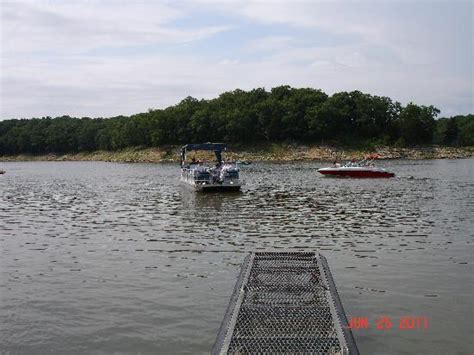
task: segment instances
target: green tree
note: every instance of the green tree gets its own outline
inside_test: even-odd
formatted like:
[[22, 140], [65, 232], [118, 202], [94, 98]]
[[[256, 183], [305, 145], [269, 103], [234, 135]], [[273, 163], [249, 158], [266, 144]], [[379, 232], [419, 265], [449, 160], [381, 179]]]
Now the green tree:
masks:
[[431, 144], [432, 142], [436, 116], [441, 112], [436, 108], [432, 106], [420, 106], [410, 103], [404, 108], [402, 110], [400, 114], [400, 136], [407, 145], [426, 144]]
[[444, 134], [444, 138], [443, 140], [444, 144], [449, 145], [454, 145], [458, 143], [459, 139], [459, 130], [456, 119], [455, 117], [451, 117], [447, 122]]
[[355, 117], [356, 103], [350, 93], [345, 92], [341, 92], [335, 94], [327, 99], [320, 107], [310, 109], [307, 116], [309, 127], [312, 131], [312, 135], [322, 140], [326, 140], [343, 142], [349, 138], [353, 137], [355, 133], [356, 123]]
[[62, 153], [100, 149], [111, 150], [135, 146], [159, 146], [192, 142], [219, 141], [247, 143], [296, 141], [301, 142], [326, 142], [339, 144], [373, 142], [394, 142], [398, 140], [411, 144], [430, 144], [434, 139], [436, 143], [474, 145], [474, 116], [470, 115], [434, 120], [440, 111], [432, 106], [419, 106], [411, 103], [405, 107], [387, 97], [374, 96], [357, 91], [336, 93], [330, 96], [320, 90], [309, 88], [293, 88], [287, 85], [275, 87], [269, 91], [259, 88], [248, 91], [238, 89], [226, 92], [211, 100], [199, 100], [188, 96], [176, 105], [129, 116], [119, 116], [105, 119], [77, 118], [67, 116], [26, 119], [16, 119], [0, 121], [0, 155], [7, 154], [32, 153], [36, 154], [52, 152]]

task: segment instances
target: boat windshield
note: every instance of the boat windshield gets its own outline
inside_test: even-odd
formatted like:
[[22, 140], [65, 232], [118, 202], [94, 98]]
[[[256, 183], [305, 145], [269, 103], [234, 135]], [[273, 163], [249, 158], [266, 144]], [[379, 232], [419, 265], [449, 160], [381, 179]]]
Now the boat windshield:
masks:
[[[346, 163], [347, 164], [342, 165], [342, 167], [373, 167], [374, 165], [374, 158], [366, 158], [359, 161], [356, 161], [355, 159], [351, 161]], [[340, 167], [340, 164], [336, 163], [334, 163], [335, 168], [336, 167]]]

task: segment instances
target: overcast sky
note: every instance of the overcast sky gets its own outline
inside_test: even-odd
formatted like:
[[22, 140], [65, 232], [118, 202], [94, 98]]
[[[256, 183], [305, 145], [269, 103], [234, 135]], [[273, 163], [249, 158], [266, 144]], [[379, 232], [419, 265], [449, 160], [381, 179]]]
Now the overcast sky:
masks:
[[20, 1], [0, 0], [1, 16], [1, 66], [0, 119], [65, 115], [102, 117], [143, 112], [150, 108], [162, 108], [175, 104], [188, 95], [198, 98], [212, 98], [227, 90], [286, 85], [319, 88], [328, 93], [357, 90], [390, 97], [405, 104], [411, 101], [440, 108], [442, 116], [473, 113], [473, 6], [471, 1], [388, 0], [358, 1], [236, 1], [68, 0]]

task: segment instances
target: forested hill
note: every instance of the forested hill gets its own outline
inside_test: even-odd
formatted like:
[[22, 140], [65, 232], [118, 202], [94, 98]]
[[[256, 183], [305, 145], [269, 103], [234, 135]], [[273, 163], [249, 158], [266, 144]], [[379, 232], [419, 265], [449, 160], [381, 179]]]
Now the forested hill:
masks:
[[198, 100], [189, 96], [175, 106], [133, 115], [129, 117], [121, 116], [110, 118], [75, 118], [67, 116], [53, 118], [49, 117], [0, 121], [0, 155], [27, 153], [33, 154], [74, 152], [100, 150], [115, 150], [133, 146], [149, 147], [194, 142], [221, 141], [230, 143], [249, 144], [268, 142], [302, 142], [306, 143], [344, 145], [350, 144], [419, 145], [434, 143], [452, 145], [474, 145], [474, 115], [460, 116], [435, 120], [440, 111], [432, 106], [420, 106], [413, 103], [403, 106], [387, 97], [374, 96], [357, 91], [336, 93], [330, 96], [320, 90], [308, 88], [297, 89], [285, 85], [267, 91], [262, 88], [247, 91], [237, 90], [223, 93], [217, 98], [209, 100]]

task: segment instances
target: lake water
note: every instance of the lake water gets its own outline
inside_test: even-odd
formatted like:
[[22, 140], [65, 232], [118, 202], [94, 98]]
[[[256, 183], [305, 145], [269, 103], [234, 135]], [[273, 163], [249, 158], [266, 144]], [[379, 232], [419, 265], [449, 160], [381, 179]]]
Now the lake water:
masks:
[[[178, 180], [179, 168], [176, 164], [128, 164], [97, 162], [48, 162], [0, 163], [7, 173], [0, 177], [0, 348], [6, 353], [103, 354], [206, 354], [210, 351], [228, 303], [240, 266], [247, 252], [258, 250], [283, 250], [318, 251], [326, 256], [348, 317], [367, 317], [370, 329], [353, 330], [360, 353], [395, 354], [472, 353], [474, 321], [474, 159], [459, 160], [407, 161], [384, 161], [379, 163], [397, 172], [398, 178], [369, 180], [323, 178], [316, 171], [324, 163], [256, 163], [241, 170], [246, 183], [241, 194], [197, 194], [182, 186]], [[428, 318], [427, 329], [399, 329], [400, 318], [406, 316]], [[387, 315], [393, 324], [391, 329], [376, 329], [378, 318]]]

